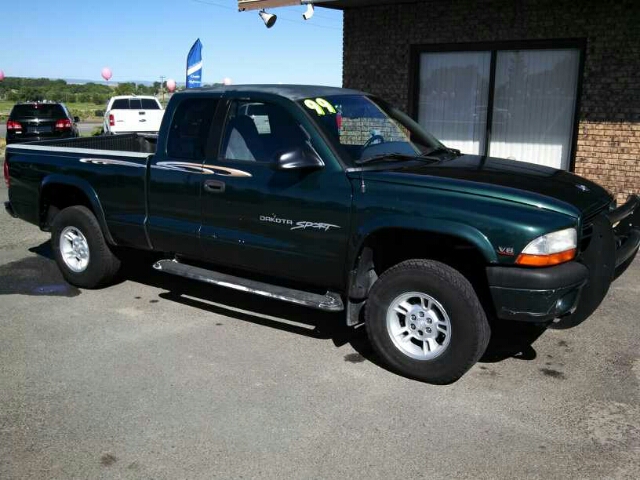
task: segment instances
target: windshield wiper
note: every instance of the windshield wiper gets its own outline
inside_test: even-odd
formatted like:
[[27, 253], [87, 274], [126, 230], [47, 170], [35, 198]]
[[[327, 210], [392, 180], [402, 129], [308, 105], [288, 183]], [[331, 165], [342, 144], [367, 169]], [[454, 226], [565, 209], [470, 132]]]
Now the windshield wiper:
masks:
[[391, 152], [377, 155], [363, 159], [356, 160], [355, 163], [358, 165], [362, 165], [378, 161], [389, 160], [403, 160], [407, 161], [412, 160], [428, 160], [437, 161], [439, 160], [428, 155], [422, 154], [415, 155], [405, 154], [397, 152]]
[[439, 147], [437, 147], [431, 150], [426, 154], [423, 156], [429, 156], [440, 153], [448, 153], [453, 155], [457, 157], [461, 155], [461, 151], [456, 149], [450, 148], [443, 146]]
[[407, 160], [415, 158], [411, 155], [404, 154], [397, 152], [392, 152], [376, 155], [363, 159], [356, 160], [355, 164], [362, 165], [383, 160]]

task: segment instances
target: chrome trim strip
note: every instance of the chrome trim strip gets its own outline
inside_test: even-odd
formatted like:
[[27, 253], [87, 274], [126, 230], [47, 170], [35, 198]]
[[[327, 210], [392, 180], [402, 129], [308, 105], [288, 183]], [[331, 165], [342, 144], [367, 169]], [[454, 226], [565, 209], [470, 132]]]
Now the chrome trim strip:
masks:
[[42, 151], [49, 153], [67, 153], [88, 155], [107, 156], [125, 157], [146, 159], [152, 153], [142, 153], [122, 151], [112, 151], [96, 149], [91, 149], [67, 147], [60, 147], [41, 145], [12, 144], [6, 147], [6, 152], [11, 152], [23, 150]]
[[82, 163], [88, 163], [98, 165], [112, 165], [127, 166], [141, 168], [146, 168], [146, 163], [139, 163], [121, 160], [106, 159], [98, 158], [82, 158], [78, 160]]
[[210, 175], [216, 175], [226, 177], [230, 177], [247, 178], [252, 177], [251, 173], [222, 166], [187, 162], [171, 161], [161, 161], [151, 166], [157, 169], [178, 171], [186, 173], [196, 173]]

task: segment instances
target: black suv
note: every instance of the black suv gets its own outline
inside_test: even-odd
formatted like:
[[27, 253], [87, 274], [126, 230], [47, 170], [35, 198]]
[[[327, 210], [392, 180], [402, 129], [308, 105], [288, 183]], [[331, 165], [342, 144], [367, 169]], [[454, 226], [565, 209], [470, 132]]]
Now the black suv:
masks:
[[72, 117], [66, 106], [61, 103], [28, 102], [16, 104], [8, 117], [6, 138], [7, 144], [21, 142], [35, 141], [45, 139], [71, 138], [79, 136], [77, 124], [79, 121], [79, 117]]

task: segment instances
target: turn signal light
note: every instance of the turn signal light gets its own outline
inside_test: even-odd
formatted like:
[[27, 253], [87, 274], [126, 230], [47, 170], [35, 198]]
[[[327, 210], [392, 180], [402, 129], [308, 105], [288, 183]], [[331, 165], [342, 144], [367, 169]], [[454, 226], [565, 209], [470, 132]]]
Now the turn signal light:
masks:
[[547, 255], [536, 255], [521, 253], [516, 260], [516, 264], [526, 266], [531, 266], [540, 267], [558, 265], [573, 260], [576, 255], [576, 249], [571, 249], [566, 251]]
[[109, 126], [115, 126], [115, 118], [113, 114], [110, 114], [109, 117]]

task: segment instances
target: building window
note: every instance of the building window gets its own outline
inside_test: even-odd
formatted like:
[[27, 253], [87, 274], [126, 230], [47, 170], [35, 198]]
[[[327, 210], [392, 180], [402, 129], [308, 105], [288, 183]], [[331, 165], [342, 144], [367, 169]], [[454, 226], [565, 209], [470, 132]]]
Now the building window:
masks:
[[577, 48], [559, 49], [494, 49], [467, 51], [423, 52], [419, 57], [418, 121], [446, 145], [470, 154], [483, 154], [568, 169], [570, 164], [581, 50]]

